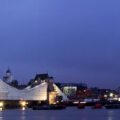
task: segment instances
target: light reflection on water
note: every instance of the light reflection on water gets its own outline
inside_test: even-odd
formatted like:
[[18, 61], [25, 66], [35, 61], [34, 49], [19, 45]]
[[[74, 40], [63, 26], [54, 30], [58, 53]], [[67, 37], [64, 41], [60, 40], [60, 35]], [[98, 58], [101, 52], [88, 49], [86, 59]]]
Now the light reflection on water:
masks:
[[108, 113], [108, 120], [113, 120], [114, 112], [113, 110], [109, 110]]
[[26, 114], [25, 110], [22, 109], [21, 116], [20, 120], [26, 120], [26, 115], [25, 112]]
[[0, 110], [0, 120], [3, 120], [2, 110], [1, 112]]
[[0, 111], [0, 120], [120, 120], [120, 110], [105, 110], [107, 109], [94, 110], [90, 108], [87, 108], [83, 110], [80, 110], [75, 107], [71, 108], [67, 108], [66, 110], [61, 110], [41, 111], [39, 110], [37, 111], [29, 109], [22, 111], [24, 110], [6, 110]]

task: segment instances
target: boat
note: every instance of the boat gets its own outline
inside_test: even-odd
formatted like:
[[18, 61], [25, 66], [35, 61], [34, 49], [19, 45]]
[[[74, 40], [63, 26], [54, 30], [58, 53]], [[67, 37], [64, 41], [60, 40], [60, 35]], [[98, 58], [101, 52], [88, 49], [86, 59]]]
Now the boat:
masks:
[[109, 109], [120, 109], [120, 104], [108, 104], [104, 106], [106, 107], [104, 108]]
[[91, 108], [96, 109], [101, 109], [102, 108], [102, 104], [96, 104]]
[[66, 109], [66, 106], [64, 105], [46, 105], [40, 106], [36, 105], [38, 106], [33, 106], [32, 109], [35, 110], [61, 110]]
[[84, 109], [85, 108], [85, 104], [78, 104], [78, 109]]

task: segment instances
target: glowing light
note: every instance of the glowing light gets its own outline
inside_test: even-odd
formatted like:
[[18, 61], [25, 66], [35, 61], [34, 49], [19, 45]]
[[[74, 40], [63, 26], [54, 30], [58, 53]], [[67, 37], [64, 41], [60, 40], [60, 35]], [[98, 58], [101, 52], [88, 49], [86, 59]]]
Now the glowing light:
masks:
[[22, 107], [22, 110], [25, 110], [25, 107]]
[[85, 104], [87, 102], [82, 101], [84, 102], [80, 102], [81, 104]]
[[86, 92], [86, 90], [83, 91]]
[[78, 104], [80, 102], [76, 101], [74, 102], [72, 103], [74, 104]]
[[118, 98], [118, 101], [120, 101], [120, 98]]
[[56, 103], [59, 103], [59, 101], [56, 101]]
[[4, 110], [2, 109], [4, 108], [0, 108], [0, 111]]
[[115, 95], [112, 93], [110, 93], [110, 97], [113, 97]]
[[107, 98], [109, 96], [105, 95], [104, 94], [104, 98]]
[[0, 102], [0, 107], [3, 107], [3, 102]]
[[55, 102], [56, 95], [55, 92], [50, 92], [49, 95], [49, 104], [54, 104]]
[[35, 84], [36, 83], [39, 81], [35, 80]]
[[25, 107], [27, 103], [25, 101], [21, 101], [21, 105], [24, 107]]

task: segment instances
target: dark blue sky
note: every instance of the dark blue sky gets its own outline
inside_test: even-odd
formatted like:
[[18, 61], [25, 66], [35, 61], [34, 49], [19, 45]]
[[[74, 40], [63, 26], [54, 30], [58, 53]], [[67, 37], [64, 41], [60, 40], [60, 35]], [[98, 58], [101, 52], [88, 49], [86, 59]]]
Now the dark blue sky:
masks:
[[101, 88], [109, 87], [114, 89], [120, 85], [120, 0], [2, 0], [0, 3], [0, 72], [1, 79], [4, 73], [4, 72], [9, 66], [14, 74], [15, 78], [19, 80], [22, 83], [27, 83], [29, 79], [34, 78], [36, 73], [43, 73], [47, 72], [51, 75], [55, 77], [55, 81], [66, 82], [80, 82], [82, 81], [88, 83], [89, 86], [97, 86]]

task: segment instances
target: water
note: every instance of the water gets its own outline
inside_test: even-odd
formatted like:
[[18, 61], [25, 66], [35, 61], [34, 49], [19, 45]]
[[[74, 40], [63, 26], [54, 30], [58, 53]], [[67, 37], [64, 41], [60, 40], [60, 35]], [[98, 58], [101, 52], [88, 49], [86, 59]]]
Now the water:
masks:
[[94, 109], [88, 108], [81, 110], [80, 110], [75, 107], [71, 107], [73, 108], [68, 108], [65, 110], [55, 110], [47, 111], [35, 110], [37, 111], [29, 109], [28, 109], [24, 111], [20, 110], [4, 110], [0, 112], [0, 120], [120, 120], [120, 111], [119, 109], [113, 110], [109, 110], [102, 108], [104, 109]]

